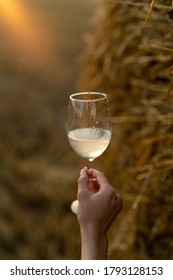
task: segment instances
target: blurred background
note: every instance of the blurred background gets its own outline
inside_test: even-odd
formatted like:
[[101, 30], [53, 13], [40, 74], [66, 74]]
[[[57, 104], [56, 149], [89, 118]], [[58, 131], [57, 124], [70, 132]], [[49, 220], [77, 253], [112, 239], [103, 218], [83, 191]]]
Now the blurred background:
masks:
[[123, 197], [124, 205], [122, 212], [109, 232], [109, 259], [173, 259], [173, 183], [172, 179], [173, 163], [173, 33], [172, 25], [173, 15], [172, 0], [145, 1], [141, 0], [82, 0], [0, 0], [0, 259], [80, 259], [80, 233], [76, 216], [70, 211], [70, 205], [76, 196], [79, 171], [87, 163], [73, 152], [67, 140], [65, 129], [66, 114], [69, 95], [77, 91], [100, 91], [108, 93], [113, 125], [113, 136], [109, 146], [102, 156], [95, 160], [95, 167], [106, 173], [113, 185]]
[[76, 216], [70, 211], [70, 204], [76, 196], [76, 181], [81, 167], [85, 161], [81, 162], [69, 146], [65, 131], [65, 122], [68, 98], [70, 94], [75, 92], [80, 66], [80, 55], [84, 46], [84, 34], [89, 29], [91, 17], [94, 7], [93, 1], [67, 0], [7, 0], [0, 2], [0, 229], [0, 259], [68, 259], [80, 257], [80, 242]]

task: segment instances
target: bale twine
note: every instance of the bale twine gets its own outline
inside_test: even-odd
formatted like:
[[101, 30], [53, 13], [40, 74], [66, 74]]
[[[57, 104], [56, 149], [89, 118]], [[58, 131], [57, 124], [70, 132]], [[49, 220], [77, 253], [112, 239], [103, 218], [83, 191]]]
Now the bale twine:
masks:
[[86, 35], [86, 48], [82, 54], [83, 68], [78, 87], [82, 91], [102, 91], [107, 92], [110, 100], [113, 125], [113, 136], [109, 153], [105, 154], [102, 169], [106, 170], [112, 181], [124, 198], [124, 210], [112, 230], [110, 236], [111, 241], [109, 257], [123, 259], [173, 259], [173, 253], [173, 131], [173, 10], [172, 1], [149, 1], [116, 0], [112, 1], [102, 1], [98, 4], [94, 18], [91, 33]]

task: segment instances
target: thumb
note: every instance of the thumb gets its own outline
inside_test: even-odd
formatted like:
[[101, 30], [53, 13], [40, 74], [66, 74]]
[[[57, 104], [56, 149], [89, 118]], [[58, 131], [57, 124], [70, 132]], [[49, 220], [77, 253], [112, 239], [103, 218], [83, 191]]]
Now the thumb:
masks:
[[88, 191], [88, 180], [89, 180], [87, 172], [87, 168], [86, 167], [82, 169], [81, 168], [80, 175], [80, 176], [78, 180], [78, 193], [81, 192]]

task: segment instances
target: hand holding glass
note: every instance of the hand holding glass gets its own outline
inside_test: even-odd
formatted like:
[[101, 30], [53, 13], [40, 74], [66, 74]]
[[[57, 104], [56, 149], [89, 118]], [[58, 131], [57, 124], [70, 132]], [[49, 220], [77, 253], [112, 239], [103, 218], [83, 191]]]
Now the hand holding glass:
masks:
[[70, 95], [69, 101], [67, 122], [66, 125], [67, 135], [70, 143], [73, 149], [76, 153], [82, 157], [87, 159], [90, 167], [91, 162], [105, 151], [110, 142], [112, 130], [108, 104], [107, 97], [105, 93], [90, 92], [83, 92]]

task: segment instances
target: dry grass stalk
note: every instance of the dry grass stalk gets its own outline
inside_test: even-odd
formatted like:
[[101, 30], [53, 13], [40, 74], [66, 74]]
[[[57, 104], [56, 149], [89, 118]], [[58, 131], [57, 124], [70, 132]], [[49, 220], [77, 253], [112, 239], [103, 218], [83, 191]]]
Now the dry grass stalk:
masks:
[[[126, 1], [122, 0], [109, 0], [109, 2], [120, 4], [131, 5], [129, 6], [143, 7], [147, 7], [147, 8], [149, 7], [150, 9], [151, 4], [142, 2], [143, 3], [139, 2], [135, 2], [132, 0], [133, 1], [124, 0]], [[168, 5], [160, 4], [155, 3], [154, 6], [156, 8], [162, 10], [170, 10], [172, 9], [173, 3], [169, 5], [168, 3]]]
[[149, 19], [155, 3], [155, 0], [152, 0], [151, 5], [150, 3], [150, 7], [144, 22], [143, 26], [146, 27], [147, 23]]

